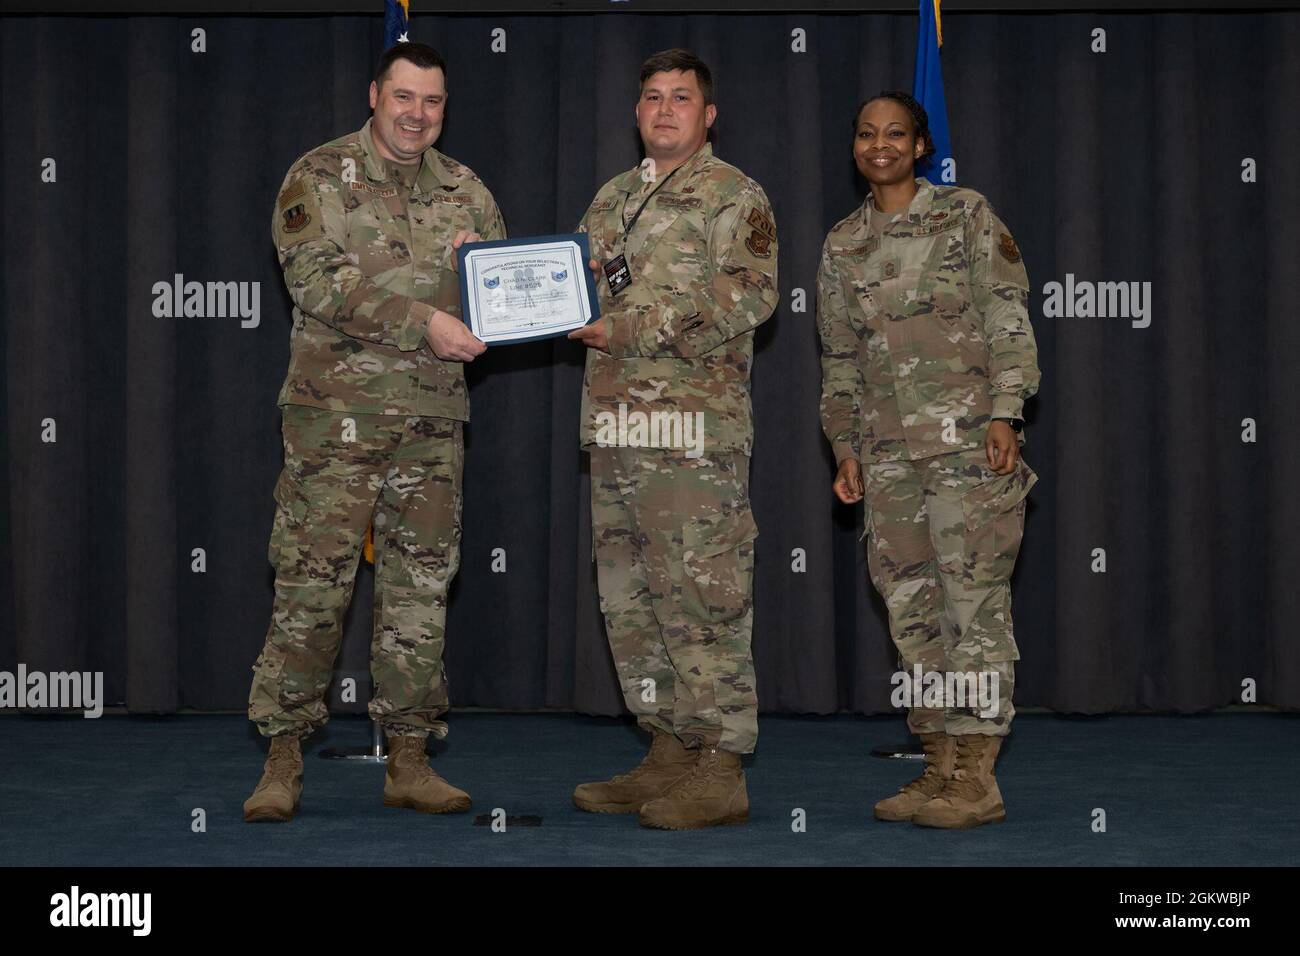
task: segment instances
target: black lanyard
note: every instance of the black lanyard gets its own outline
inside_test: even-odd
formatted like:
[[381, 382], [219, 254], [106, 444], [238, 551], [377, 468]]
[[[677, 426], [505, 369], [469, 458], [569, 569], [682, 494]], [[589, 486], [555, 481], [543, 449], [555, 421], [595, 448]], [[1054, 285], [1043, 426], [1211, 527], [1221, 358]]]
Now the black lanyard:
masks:
[[[622, 239], [622, 244], [625, 248], [627, 239], [643, 211], [658, 190], [663, 187], [681, 166], [677, 166], [671, 171], [654, 187], [638, 209], [630, 221], [624, 227]], [[626, 200], [625, 198], [624, 206], [620, 213], [620, 218], [622, 218], [622, 213], [626, 206]]]

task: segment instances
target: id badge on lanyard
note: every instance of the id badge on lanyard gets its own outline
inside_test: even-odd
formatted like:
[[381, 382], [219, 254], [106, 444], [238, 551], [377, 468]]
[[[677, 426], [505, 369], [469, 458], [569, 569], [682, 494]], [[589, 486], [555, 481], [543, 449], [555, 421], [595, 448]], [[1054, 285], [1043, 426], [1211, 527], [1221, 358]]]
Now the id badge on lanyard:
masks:
[[630, 284], [632, 280], [625, 256], [621, 253], [606, 261], [603, 267], [611, 294], [616, 295]]
[[[629, 267], [624, 254], [621, 252], [606, 261], [603, 267], [611, 294], [616, 295], [631, 284], [632, 280]], [[657, 191], [664, 186], [680, 167], [671, 170], [651, 191], [623, 230], [620, 244], [622, 248], [626, 248], [627, 240], [633, 228], [644, 210]]]

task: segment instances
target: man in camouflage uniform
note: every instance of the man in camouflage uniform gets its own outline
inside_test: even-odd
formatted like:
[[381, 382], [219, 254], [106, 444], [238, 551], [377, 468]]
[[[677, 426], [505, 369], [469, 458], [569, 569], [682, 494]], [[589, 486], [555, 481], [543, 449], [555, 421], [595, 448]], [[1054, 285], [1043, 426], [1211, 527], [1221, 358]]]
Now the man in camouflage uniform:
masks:
[[324, 694], [329, 685], [367, 527], [374, 522], [376, 580], [371, 668], [376, 688], [368, 712], [383, 725], [390, 747], [383, 803], [435, 813], [469, 809], [469, 796], [435, 775], [425, 757], [426, 735], [445, 736], [448, 695], [442, 660], [447, 593], [459, 561], [463, 426], [469, 411], [462, 365], [486, 348], [457, 317], [459, 298], [453, 251], [465, 241], [504, 238], [505, 228], [492, 196], [471, 170], [431, 148], [441, 131], [446, 98], [444, 62], [423, 44], [402, 43], [385, 53], [369, 93], [374, 116], [359, 131], [317, 148], [293, 163], [279, 194], [271, 230], [294, 306], [289, 370], [280, 395], [285, 464], [275, 489], [277, 508], [268, 553], [275, 570], [275, 603], [264, 649], [255, 662], [249, 716], [272, 741], [264, 775], [245, 806], [245, 820], [291, 820], [302, 788], [299, 739], [328, 720]]
[[708, 67], [691, 53], [671, 49], [643, 64], [637, 116], [647, 161], [603, 185], [585, 215], [603, 318], [571, 336], [590, 346], [584, 386], [582, 444], [590, 450], [593, 537], [601, 605], [625, 703], [654, 738], [648, 756], [632, 773], [575, 789], [574, 804], [590, 812], [636, 812], [645, 826], [684, 829], [745, 822], [749, 808], [740, 755], [753, 751], [757, 735], [757, 702], [751, 649], [754, 543], [757, 533], [747, 494], [752, 433], [749, 381], [755, 328], [771, 315], [777, 302], [775, 226], [769, 201], [757, 183], [713, 155], [706, 134], [716, 115]]
[[[985, 198], [971, 189], [934, 185], [918, 177], [910, 204], [897, 214], [883, 213], [869, 194], [862, 207], [833, 227], [823, 248], [818, 280], [818, 320], [823, 349], [822, 421], [840, 468], [835, 491], [845, 503], [866, 499], [870, 577], [888, 607], [890, 632], [910, 682], [918, 666], [923, 673], [985, 674], [986, 687], [996, 687], [996, 708], [926, 706], [914, 699], [907, 722], [927, 751], [927, 772], [896, 796], [876, 804], [876, 817], [942, 827], [967, 827], [1006, 816], [992, 770], [1002, 738], [1010, 731], [1016, 648], [1012, 630], [1010, 579], [1021, 541], [1027, 493], [1038, 478], [1018, 454], [1023, 403], [1039, 386], [1036, 346], [1027, 311], [1028, 280], [1018, 247]], [[860, 111], [855, 153], [877, 192], [888, 177], [866, 163], [887, 169], [896, 160], [884, 135], [892, 121], [906, 126], [907, 113], [889, 99], [877, 98]]]

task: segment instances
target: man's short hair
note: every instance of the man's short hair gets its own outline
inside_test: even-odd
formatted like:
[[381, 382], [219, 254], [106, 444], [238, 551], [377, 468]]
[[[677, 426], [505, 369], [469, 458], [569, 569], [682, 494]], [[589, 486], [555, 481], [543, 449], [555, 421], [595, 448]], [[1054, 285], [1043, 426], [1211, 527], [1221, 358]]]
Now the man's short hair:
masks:
[[696, 55], [684, 49], [675, 48], [654, 54], [643, 63], [640, 70], [640, 83], [642, 87], [650, 77], [660, 72], [689, 71], [694, 72], [706, 106], [713, 103], [713, 86], [711, 72], [707, 64]]
[[377, 86], [381, 87], [393, 63], [399, 60], [407, 60], [422, 69], [438, 68], [442, 70], [445, 82], [447, 74], [446, 64], [441, 55], [433, 48], [425, 44], [416, 42], [398, 42], [391, 47], [380, 57], [374, 79]]

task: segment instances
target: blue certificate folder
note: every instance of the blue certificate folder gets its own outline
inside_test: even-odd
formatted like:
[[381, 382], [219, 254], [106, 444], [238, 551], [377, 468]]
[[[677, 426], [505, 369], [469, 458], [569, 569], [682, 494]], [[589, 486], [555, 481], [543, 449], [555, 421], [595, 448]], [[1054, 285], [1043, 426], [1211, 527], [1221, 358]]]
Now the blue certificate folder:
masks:
[[461, 300], [462, 320], [474, 331], [472, 316], [482, 314], [480, 310], [486, 296], [494, 288], [486, 278], [470, 287], [470, 270], [466, 260], [467, 254], [498, 248], [515, 253], [528, 247], [568, 242], [576, 243], [577, 248], [559, 271], [552, 270], [549, 279], [553, 281], [566, 281], [569, 277], [564, 274], [573, 270], [585, 286], [591, 317], [584, 323], [578, 323], [581, 314], [570, 314], [567, 322], [561, 328], [554, 324], [542, 324], [505, 337], [498, 335], [483, 340], [489, 345], [506, 344], [539, 340], [566, 335], [575, 328], [597, 321], [600, 317], [598, 297], [595, 283], [587, 263], [591, 259], [587, 233], [574, 233], [487, 241], [463, 244], [456, 252]]

